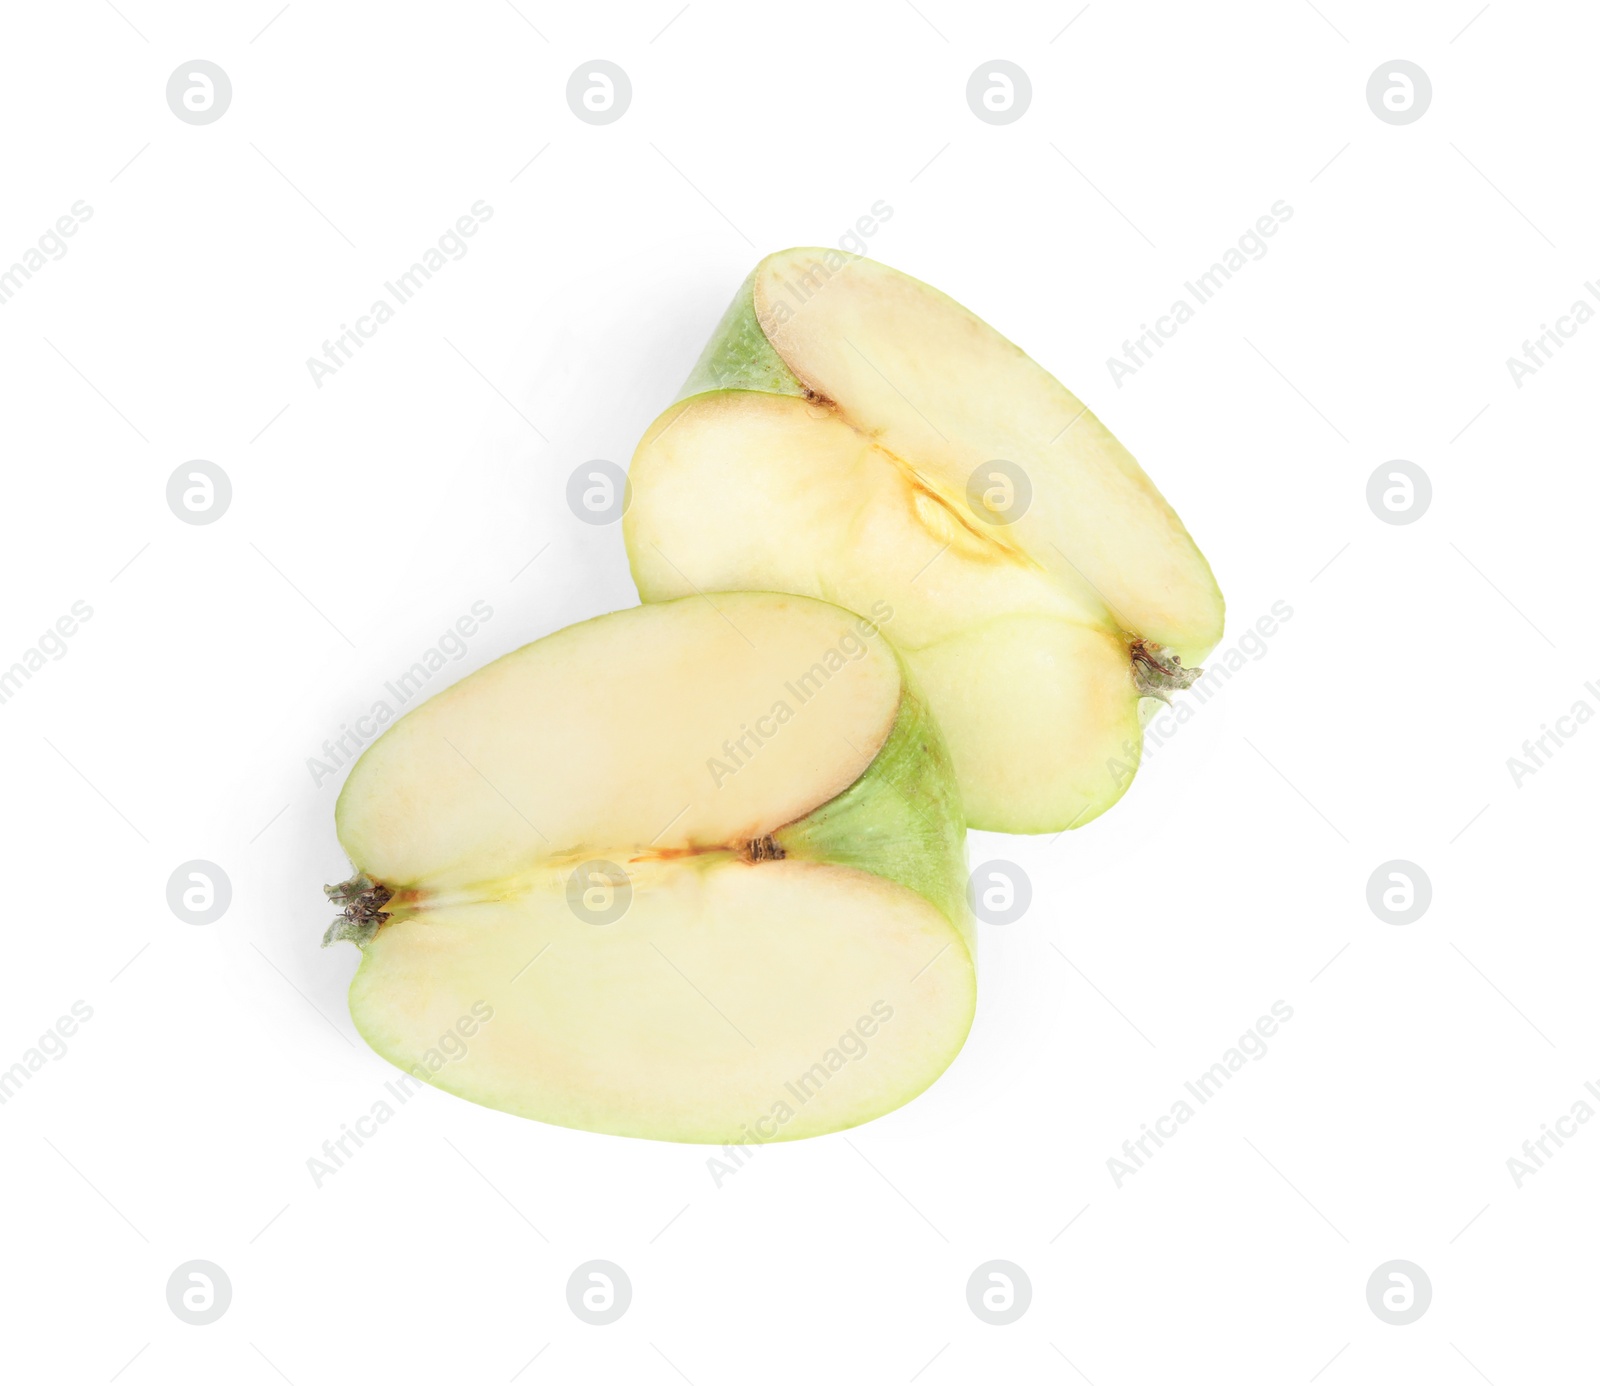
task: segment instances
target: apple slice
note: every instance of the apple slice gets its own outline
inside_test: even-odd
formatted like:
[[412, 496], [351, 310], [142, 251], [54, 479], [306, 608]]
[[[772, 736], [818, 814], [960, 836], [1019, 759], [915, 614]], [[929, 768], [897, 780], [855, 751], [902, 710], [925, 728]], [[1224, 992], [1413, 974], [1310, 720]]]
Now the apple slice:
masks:
[[1223, 602], [1207, 563], [1175, 514], [1128, 452], [1071, 393], [1016, 347], [946, 295], [883, 265], [836, 251], [796, 249], [766, 257], [740, 290], [679, 398], [646, 432], [630, 467], [633, 502], [623, 524], [635, 583], [646, 602], [702, 591], [761, 589], [815, 596], [860, 611], [882, 602], [894, 612], [884, 631], [903, 654], [946, 736], [972, 827], [1024, 832], [1052, 831], [1085, 824], [1121, 797], [1139, 760], [1141, 700], [1189, 686], [1222, 632]]
[[364, 954], [349, 993], [353, 1022], [376, 1052], [420, 1078], [481, 1104], [559, 1125], [638, 1137], [716, 1143], [789, 1139], [850, 1127], [904, 1104], [935, 1079], [959, 1051], [972, 1019], [975, 993], [972, 924], [965, 897], [964, 830], [951, 765], [938, 731], [873, 621], [804, 597], [734, 592], [621, 611], [566, 629], [505, 656], [404, 716], [361, 756], [338, 799], [338, 835], [358, 874], [328, 893], [347, 907], [325, 940], [354, 939]]

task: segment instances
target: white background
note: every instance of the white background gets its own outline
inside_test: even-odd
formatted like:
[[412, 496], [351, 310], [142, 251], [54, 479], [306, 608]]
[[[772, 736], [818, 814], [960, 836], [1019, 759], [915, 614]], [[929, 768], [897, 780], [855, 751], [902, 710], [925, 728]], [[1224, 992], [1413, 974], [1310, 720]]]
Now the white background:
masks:
[[[10, 664], [79, 599], [95, 614], [1, 711], [9, 941], [0, 980], [0, 1067], [82, 999], [94, 1018], [0, 1110], [5, 1375], [30, 1382], [922, 1382], [1571, 1382], [1591, 1355], [1600, 1129], [1588, 1125], [1518, 1189], [1505, 1162], [1600, 1081], [1591, 784], [1600, 738], [1592, 723], [1518, 789], [1505, 761], [1598, 678], [1593, 595], [1595, 325], [1517, 389], [1504, 363], [1597, 279], [1595, 13], [1583, 5], [1441, 3], [1069, 4], [664, 4], [220, 5], [78, 1], [7, 8], [0, 106], [6, 136], [0, 262], [18, 258], [79, 198], [94, 216], [0, 311], [6, 501], [0, 663]], [[1229, 602], [1229, 646], [1280, 599], [1294, 617], [1148, 766], [1119, 808], [1060, 841], [974, 835], [970, 858], [1021, 862], [1036, 892], [1022, 922], [982, 931], [980, 1012], [965, 1052], [926, 1096], [856, 1132], [766, 1149], [717, 1189], [702, 1150], [551, 1129], [427, 1090], [319, 1189], [305, 1162], [377, 1099], [392, 1070], [353, 1035], [343, 998], [356, 950], [321, 950], [323, 884], [347, 872], [330, 821], [337, 782], [314, 785], [305, 761], [479, 598], [495, 611], [451, 677], [568, 622], [634, 602], [618, 530], [580, 525], [563, 496], [580, 461], [627, 458], [758, 254], [792, 244], [832, 244], [879, 199], [893, 207], [870, 252], [953, 293], [1074, 387], [1142, 461], [1206, 550]], [[1279, 998], [1295, 1013], [1250, 1067], [1119, 1189], [1106, 1163]], [[348, 365], [317, 388], [304, 363], [480, 198], [493, 219]], [[1280, 198], [1293, 219], [1158, 356], [1118, 389], [1105, 363]], [[611, 1328], [579, 1323], [564, 1300], [571, 1269], [599, 1257], [626, 1268], [635, 1300]], [[580, 124], [563, 99], [569, 73], [598, 56], [630, 73], [633, 106], [612, 126]], [[969, 73], [998, 56], [1029, 72], [1033, 105], [1014, 125], [981, 124], [964, 102]], [[1382, 124], [1365, 104], [1368, 74], [1398, 56], [1429, 72], [1434, 102], [1414, 125]], [[165, 105], [168, 74], [196, 56], [222, 65], [235, 94], [216, 124], [184, 125]], [[1364, 500], [1368, 475], [1395, 457], [1426, 469], [1435, 498], [1415, 525], [1380, 524]], [[1034, 1301], [1009, 1328], [980, 1323], [964, 1299], [970, 1271], [996, 1257], [1026, 1269]], [[235, 894], [220, 922], [196, 928], [167, 909], [166, 878], [192, 857], [222, 865]], [[182, 525], [165, 505], [167, 477], [196, 457], [228, 472], [234, 501], [215, 525]], [[167, 1309], [167, 1276], [195, 1257], [226, 1269], [234, 1301], [221, 1321], [193, 1328]], [[1392, 857], [1424, 867], [1434, 902], [1415, 925], [1386, 925], [1366, 906], [1367, 877]], [[1367, 1308], [1367, 1276], [1395, 1257], [1425, 1268], [1435, 1297], [1419, 1322], [1395, 1328]], [[738, 496], [707, 498], [735, 526]]]

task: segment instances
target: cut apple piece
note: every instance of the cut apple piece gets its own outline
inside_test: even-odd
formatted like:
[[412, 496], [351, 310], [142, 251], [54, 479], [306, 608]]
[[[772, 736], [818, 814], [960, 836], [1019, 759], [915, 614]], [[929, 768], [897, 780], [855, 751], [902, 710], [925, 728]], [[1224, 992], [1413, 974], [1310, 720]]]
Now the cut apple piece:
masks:
[[893, 614], [881, 623], [927, 696], [950, 747], [972, 826], [1033, 833], [1083, 825], [1112, 805], [1129, 784], [1140, 750], [1139, 700], [1186, 687], [1222, 634], [1223, 602], [1208, 565], [1177, 517], [1132, 457], [1068, 390], [1017, 348], [944, 294], [880, 264], [834, 251], [797, 249], [767, 257], [742, 287], [677, 402], [647, 432], [630, 466], [633, 501], [623, 525], [635, 581], [646, 602], [702, 591], [764, 589], [814, 596], [860, 611], [880, 603]]
[[962, 818], [949, 756], [925, 705], [871, 620], [805, 597], [728, 592], [617, 612], [562, 631], [505, 656], [404, 716], [362, 755], [339, 797], [337, 829], [358, 876], [329, 892], [347, 908], [328, 936], [358, 941], [364, 954], [349, 995], [353, 1021], [375, 1051], [418, 1077], [481, 1104], [559, 1125], [624, 1135], [721, 1144], [812, 1136], [861, 1123], [905, 1103], [932, 1082], [960, 1050], [974, 1011], [973, 936], [966, 900]]

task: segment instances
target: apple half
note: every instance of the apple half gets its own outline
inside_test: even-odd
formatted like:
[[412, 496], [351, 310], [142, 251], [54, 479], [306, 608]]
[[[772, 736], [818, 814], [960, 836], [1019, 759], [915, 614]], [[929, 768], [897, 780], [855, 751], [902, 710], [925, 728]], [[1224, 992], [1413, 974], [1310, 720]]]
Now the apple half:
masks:
[[965, 890], [964, 827], [950, 761], [936, 725], [873, 621], [806, 597], [743, 592], [614, 612], [548, 636], [501, 658], [405, 715], [361, 755], [337, 801], [338, 836], [358, 874], [328, 893], [346, 908], [324, 940], [352, 939], [363, 951], [348, 997], [355, 1026], [378, 1054], [432, 1084], [489, 1107], [560, 1125], [623, 1135], [714, 1144], [807, 1137], [859, 1124], [905, 1103], [935, 1080], [961, 1048], [975, 1010], [974, 939]]
[[859, 612], [883, 601], [894, 611], [883, 630], [904, 656], [948, 742], [972, 827], [1035, 833], [1083, 825], [1117, 801], [1131, 780], [1142, 740], [1141, 702], [1189, 685], [1223, 631], [1223, 600], [1204, 556], [1135, 459], [1071, 393], [1023, 352], [949, 297], [882, 264], [836, 251], [795, 248], [764, 258], [740, 290], [677, 401], [648, 429], [631, 462], [632, 503], [623, 526], [636, 587], [647, 603], [717, 590], [775, 590], [817, 597]]

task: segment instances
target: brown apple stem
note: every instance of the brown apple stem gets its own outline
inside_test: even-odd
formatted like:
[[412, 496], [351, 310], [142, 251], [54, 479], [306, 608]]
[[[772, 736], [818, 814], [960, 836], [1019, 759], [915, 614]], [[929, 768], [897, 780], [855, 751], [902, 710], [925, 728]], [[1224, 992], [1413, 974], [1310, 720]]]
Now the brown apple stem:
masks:
[[344, 905], [345, 909], [328, 928], [323, 939], [323, 947], [339, 941], [347, 940], [364, 945], [391, 916], [381, 908], [392, 898], [393, 893], [388, 887], [374, 882], [361, 871], [349, 880], [335, 885], [324, 886], [325, 893], [332, 902]]
[[1185, 669], [1176, 653], [1168, 647], [1136, 637], [1130, 644], [1130, 655], [1135, 682], [1142, 696], [1156, 698], [1169, 704], [1171, 692], [1189, 689], [1204, 672], [1202, 668]]

